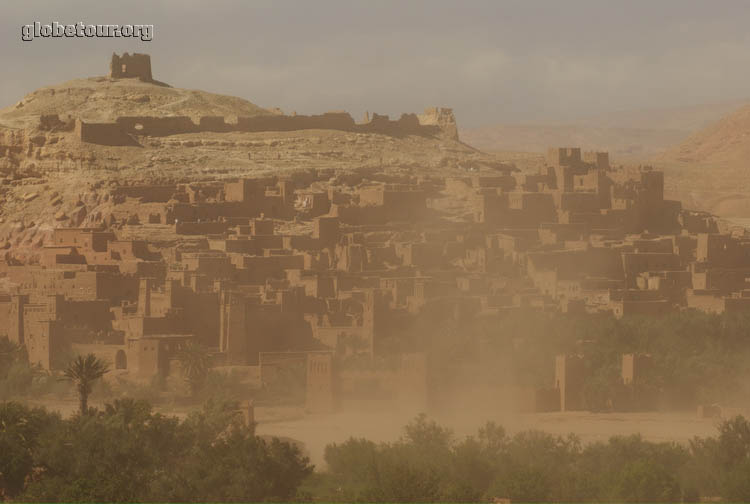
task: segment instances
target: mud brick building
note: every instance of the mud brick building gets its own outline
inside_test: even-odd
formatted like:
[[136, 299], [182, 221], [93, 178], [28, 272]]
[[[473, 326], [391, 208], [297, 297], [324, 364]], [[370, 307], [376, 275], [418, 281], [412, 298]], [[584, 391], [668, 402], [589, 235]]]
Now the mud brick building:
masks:
[[[30, 359], [48, 369], [60, 368], [59, 356], [86, 349], [107, 357], [121, 374], [138, 380], [175, 373], [178, 350], [192, 340], [210, 349], [216, 365], [273, 369], [272, 356], [285, 356], [302, 367], [309, 411], [329, 411], [362, 380], [375, 381], [382, 393], [427, 400], [430, 367], [421, 353], [405, 355], [400, 368], [365, 376], [345, 363], [373, 363], [380, 357], [390, 336], [425, 319], [469, 321], [477, 317], [497, 317], [514, 310], [547, 310], [612, 317], [657, 316], [690, 307], [714, 312], [750, 310], [750, 236], [724, 231], [710, 215], [682, 210], [678, 202], [665, 200], [663, 174], [648, 167], [613, 168], [606, 152], [582, 153], [578, 148], [552, 148], [538, 173], [524, 173], [506, 165], [484, 168], [463, 177], [384, 176], [375, 172], [354, 182], [323, 170], [278, 176], [119, 186], [111, 188], [112, 216], [101, 227], [87, 228], [61, 222], [32, 263], [0, 262], [0, 336], [26, 346]], [[583, 407], [581, 392], [586, 380], [584, 357], [567, 355], [556, 358], [554, 388], [536, 391], [535, 401], [543, 409], [577, 410]], [[198, 123], [180, 118], [119, 118], [119, 132], [169, 136], [173, 130], [259, 128], [264, 124], [243, 120], [232, 126], [221, 118], [204, 118]], [[448, 111], [433, 109], [423, 119], [409, 118], [394, 122], [376, 115], [362, 128], [438, 128], [452, 125]], [[145, 60], [126, 55], [113, 63], [113, 78], [150, 77]], [[631, 383], [643, 363], [640, 356], [627, 356], [623, 362], [623, 383]], [[310, 128], [322, 120], [353, 128], [343, 116], [293, 120]], [[446, 215], [445, 201], [464, 207], [463, 220]], [[283, 119], [268, 119], [276, 128], [297, 127]], [[410, 384], [400, 392], [395, 383]]]

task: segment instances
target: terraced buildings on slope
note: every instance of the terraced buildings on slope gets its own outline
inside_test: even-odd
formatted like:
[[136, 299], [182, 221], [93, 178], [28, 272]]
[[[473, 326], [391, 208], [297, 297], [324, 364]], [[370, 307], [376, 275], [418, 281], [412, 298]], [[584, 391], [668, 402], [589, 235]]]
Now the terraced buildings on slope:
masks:
[[[664, 174], [647, 167], [613, 169], [605, 152], [583, 153], [578, 148], [552, 148], [538, 173], [523, 173], [504, 163], [466, 163], [458, 176], [417, 175], [370, 166], [346, 171], [321, 168], [291, 170], [283, 175], [238, 178], [206, 177], [201, 181], [145, 183], [95, 182], [73, 211], [55, 213], [56, 225], [49, 239], [32, 238], [40, 254], [22, 259], [9, 252], [1, 264], [0, 334], [26, 347], [30, 360], [46, 369], [60, 369], [72, 352], [94, 352], [106, 358], [123, 379], [147, 380], [179, 373], [179, 350], [192, 340], [211, 350], [214, 366], [257, 371], [268, 386], [285, 374], [304, 376], [309, 411], [334, 409], [336, 400], [374, 381], [389, 395], [425, 400], [429, 366], [422, 347], [401, 348], [395, 365], [372, 372], [366, 364], [393, 352], [393, 339], [428, 319], [464, 322], [481, 317], [501, 317], [518, 310], [547, 310], [618, 317], [662, 314], [689, 308], [717, 312], [749, 309], [750, 241], [744, 234], [720, 233], [720, 223], [708, 214], [683, 210], [679, 202], [664, 199]], [[159, 119], [125, 118], [91, 130], [106, 140], [111, 132], [137, 144], [150, 135], [172, 136], [172, 125], [220, 133], [227, 125], [222, 117], [198, 121], [168, 116]], [[541, 410], [580, 408], [581, 359], [571, 355], [558, 357], [554, 387], [534, 392], [532, 407]], [[423, 117], [405, 120], [415, 131], [384, 119], [377, 135], [452, 134], [456, 122], [446, 110], [431, 109]], [[75, 128], [83, 142], [88, 142], [82, 121], [67, 122], [46, 114], [40, 119], [40, 130]], [[623, 385], [631, 383], [648, 358], [637, 355], [623, 357]], [[80, 228], [87, 219], [86, 198], [106, 203], [107, 213], [94, 219], [96, 227]], [[286, 127], [306, 127], [308, 119], [288, 115]], [[58, 205], [62, 196], [52, 191], [49, 205]]]
[[[95, 350], [131, 376], [145, 378], [174, 372], [177, 352], [183, 343], [194, 340], [213, 350], [215, 365], [271, 367], [283, 355], [333, 373], [335, 360], [377, 357], [383, 340], [408, 321], [440, 313], [460, 320], [477, 316], [501, 316], [509, 311], [528, 308], [610, 314], [617, 317], [640, 314], [657, 315], [690, 307], [714, 311], [748, 309], [749, 239], [719, 232], [717, 224], [709, 215], [682, 210], [678, 202], [663, 200], [663, 175], [646, 167], [630, 170], [612, 170], [605, 153], [581, 154], [579, 149], [551, 149], [543, 172], [527, 176], [502, 165], [456, 177], [391, 177], [377, 172], [337, 178], [321, 173], [189, 184], [119, 186], [108, 189], [116, 208], [103, 229], [61, 227], [54, 230], [53, 243], [45, 244], [38, 264], [1, 263], [7, 289], [0, 303], [0, 327], [11, 340], [26, 345], [30, 359], [48, 369], [63, 365], [58, 358], [78, 349]], [[457, 197], [471, 208], [470, 222], [455, 221], [441, 210], [441, 202]], [[139, 229], [155, 231], [156, 240], [127, 238]], [[332, 356], [322, 366], [320, 353]]]

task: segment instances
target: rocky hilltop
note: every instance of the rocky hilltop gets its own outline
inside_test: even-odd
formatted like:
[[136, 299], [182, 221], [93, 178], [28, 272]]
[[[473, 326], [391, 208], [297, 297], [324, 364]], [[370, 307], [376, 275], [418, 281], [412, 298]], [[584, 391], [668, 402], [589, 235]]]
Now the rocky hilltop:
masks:
[[70, 116], [91, 122], [110, 122], [121, 116], [153, 116], [162, 117], [178, 115], [197, 117], [208, 115], [235, 115], [250, 116], [271, 114], [271, 112], [241, 98], [215, 94], [197, 90], [189, 90], [132, 79], [115, 79], [107, 77], [91, 77], [43, 87], [28, 94], [17, 103], [0, 111], [0, 125], [19, 129], [33, 127], [41, 115], [57, 114], [63, 117]]
[[111, 122], [122, 116], [145, 116], [154, 117], [187, 116], [197, 118], [203, 116], [253, 116], [274, 114], [278, 112], [266, 110], [244, 99], [201, 91], [180, 89], [152, 79], [150, 55], [136, 53], [132, 55], [126, 53], [121, 56], [113, 54], [110, 64], [110, 70], [107, 76], [77, 79], [60, 84], [47, 86], [30, 93], [17, 103], [0, 111], [0, 125], [13, 128], [35, 128], [41, 116], [57, 115], [89, 122]]
[[[0, 111], [0, 246], [25, 260], [48, 241], [52, 229], [57, 227], [102, 226], [113, 219], [112, 189], [126, 185], [189, 182], [327, 170], [331, 173], [366, 171], [408, 176], [455, 170], [465, 172], [477, 163], [494, 163], [494, 159], [458, 141], [456, 124], [450, 109], [427, 109], [423, 115], [407, 114], [397, 121], [375, 114], [365, 123], [354, 123], [347, 114], [336, 113], [317, 116], [283, 116], [279, 110], [266, 109], [240, 98], [177, 88], [152, 79], [149, 58], [147, 74], [139, 67], [113, 63], [109, 75], [75, 80], [38, 89], [11, 106]], [[331, 118], [345, 127], [325, 127]], [[237, 124], [243, 120], [252, 126], [240, 131]], [[109, 142], [113, 130], [123, 142]], [[90, 131], [105, 133], [89, 135]]]

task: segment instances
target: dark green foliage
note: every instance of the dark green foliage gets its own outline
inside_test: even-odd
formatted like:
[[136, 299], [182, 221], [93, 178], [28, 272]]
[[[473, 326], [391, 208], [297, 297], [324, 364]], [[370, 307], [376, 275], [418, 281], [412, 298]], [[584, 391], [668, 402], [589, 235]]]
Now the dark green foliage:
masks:
[[293, 500], [301, 481], [310, 475], [312, 468], [296, 446], [275, 439], [268, 442], [254, 436], [254, 426], [246, 426], [240, 420], [233, 404], [210, 404], [184, 421], [154, 413], [145, 401], [122, 399], [106, 406], [104, 410], [63, 420], [41, 409], [30, 409], [17, 403], [0, 403], [0, 494], [18, 501], [49, 502], [236, 501]]
[[328, 446], [324, 455], [329, 469], [328, 474], [315, 476], [310, 487], [322, 501], [425, 502], [466, 502], [489, 501], [497, 497], [509, 498], [514, 502], [698, 502], [701, 495], [720, 496], [729, 501], [748, 501], [750, 460], [750, 422], [741, 417], [722, 424], [718, 438], [695, 439], [688, 448], [672, 443], [647, 442], [637, 435], [613, 437], [608, 441], [583, 446], [575, 436], [562, 437], [529, 430], [508, 437], [502, 428], [489, 423], [474, 435], [457, 442], [450, 432], [421, 416], [406, 427], [406, 433], [398, 442], [376, 444], [359, 438]]
[[639, 436], [620, 436], [584, 446], [575, 436], [562, 437], [529, 430], [509, 435], [500, 427], [489, 422], [473, 436], [457, 440], [451, 431], [420, 415], [406, 427], [403, 437], [395, 442], [378, 444], [358, 438], [326, 447], [327, 473], [312, 474], [312, 467], [294, 444], [255, 437], [254, 425], [245, 425], [235, 403], [211, 402], [182, 421], [153, 412], [148, 402], [124, 398], [109, 404], [102, 410], [64, 420], [57, 415], [11, 402], [0, 404], [0, 495], [15, 501], [126, 502], [170, 501], [191, 502], [290, 501], [297, 500], [399, 502], [477, 502], [505, 496], [515, 502], [698, 502], [702, 496], [719, 496], [726, 501], [747, 502], [750, 498], [750, 422], [740, 417], [721, 423], [717, 437], [693, 440], [689, 446], [645, 441]]
[[716, 445], [712, 449], [714, 457], [720, 470], [719, 483], [721, 491], [721, 495], [735, 502], [750, 502], [750, 422], [743, 417], [739, 417], [723, 422], [719, 429], [720, 433]]
[[170, 462], [170, 450], [181, 440], [177, 420], [151, 413], [149, 404], [130, 400], [120, 400], [95, 415], [81, 415], [73, 418], [41, 438], [37, 457], [38, 465], [42, 470], [41, 477], [29, 484], [23, 498], [35, 501], [133, 501], [141, 499], [153, 479], [156, 467], [163, 467]]
[[47, 431], [54, 428], [62, 422], [58, 416], [47, 413], [44, 409], [38, 408], [31, 409], [14, 402], [0, 403], [0, 496], [4, 495], [13, 498], [23, 490], [27, 477], [32, 474], [35, 463], [36, 452], [41, 448], [41, 442]]

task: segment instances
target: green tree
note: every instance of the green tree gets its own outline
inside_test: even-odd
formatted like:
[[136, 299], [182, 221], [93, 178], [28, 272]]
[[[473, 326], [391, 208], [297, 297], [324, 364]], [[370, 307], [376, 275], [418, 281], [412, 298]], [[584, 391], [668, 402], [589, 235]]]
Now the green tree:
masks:
[[675, 476], [675, 467], [667, 468], [652, 460], [641, 459], [626, 464], [623, 468], [616, 486], [614, 490], [619, 498], [626, 502], [676, 502], [680, 500], [682, 492]]
[[153, 498], [164, 501], [258, 502], [267, 500], [288, 501], [294, 498], [300, 483], [312, 473], [313, 467], [297, 446], [275, 439], [267, 441], [254, 435], [254, 426], [245, 424], [237, 414], [236, 404], [209, 401], [200, 412], [192, 413], [181, 425], [188, 440], [183, 444], [185, 448], [170, 464], [170, 469], [160, 474], [153, 487]]
[[4, 496], [14, 498], [22, 491], [34, 468], [34, 454], [39, 445], [38, 441], [41, 434], [44, 430], [61, 423], [59, 416], [47, 413], [43, 408], [29, 408], [21, 404], [13, 402], [0, 403], [0, 497]]
[[450, 476], [447, 480], [444, 491], [445, 497], [451, 501], [472, 502], [490, 499], [498, 496], [489, 494], [489, 489], [507, 456], [507, 451], [509, 439], [503, 428], [491, 422], [489, 422], [479, 429], [477, 436], [470, 436], [460, 442], [453, 445], [450, 467]]
[[84, 356], [79, 356], [70, 362], [64, 373], [65, 377], [70, 380], [75, 384], [79, 396], [80, 404], [80, 411], [81, 415], [86, 415], [89, 413], [88, 404], [88, 398], [91, 393], [93, 382], [102, 377], [109, 369], [108, 364], [98, 358], [93, 354], [88, 354]]
[[165, 471], [169, 471], [191, 443], [190, 437], [185, 435], [178, 419], [151, 413], [148, 403], [123, 398], [96, 414], [80, 415], [65, 421], [60, 429], [42, 435], [35, 453], [35, 463], [39, 475], [30, 482], [21, 499], [36, 502], [135, 502], [155, 499], [152, 486]]
[[329, 473], [335, 476], [341, 485], [361, 492], [363, 483], [367, 481], [373, 471], [378, 453], [378, 446], [370, 440], [351, 438], [340, 444], [333, 443], [326, 446], [324, 453], [324, 459], [327, 465]]
[[721, 423], [719, 427], [719, 434], [715, 454], [715, 461], [721, 469], [720, 485], [722, 497], [735, 502], [745, 502], [750, 501], [750, 422], [742, 416], [737, 416]]
[[512, 469], [507, 485], [507, 496], [514, 502], [518, 501], [532, 503], [549, 501], [552, 490], [552, 485], [548, 477], [542, 469], [531, 467], [520, 467]]
[[[286, 501], [296, 498], [298, 486], [312, 473], [312, 467], [296, 445], [275, 439], [266, 441], [254, 435], [253, 428], [240, 421], [232, 404], [210, 404], [201, 411], [193, 413], [184, 421], [152, 412], [148, 402], [125, 398], [114, 402], [95, 414], [79, 415], [60, 422], [58, 428], [31, 432], [29, 446], [23, 446], [20, 434], [9, 437], [18, 447], [2, 452], [0, 470], [4, 476], [13, 475], [15, 500], [37, 502], [98, 502], [221, 501]], [[16, 430], [25, 428], [25, 417], [17, 415], [8, 421]], [[4, 450], [3, 435], [0, 430], [0, 450]], [[26, 489], [18, 493], [25, 481]], [[0, 419], [5, 418], [0, 407]], [[6, 452], [15, 456], [6, 458]]]

